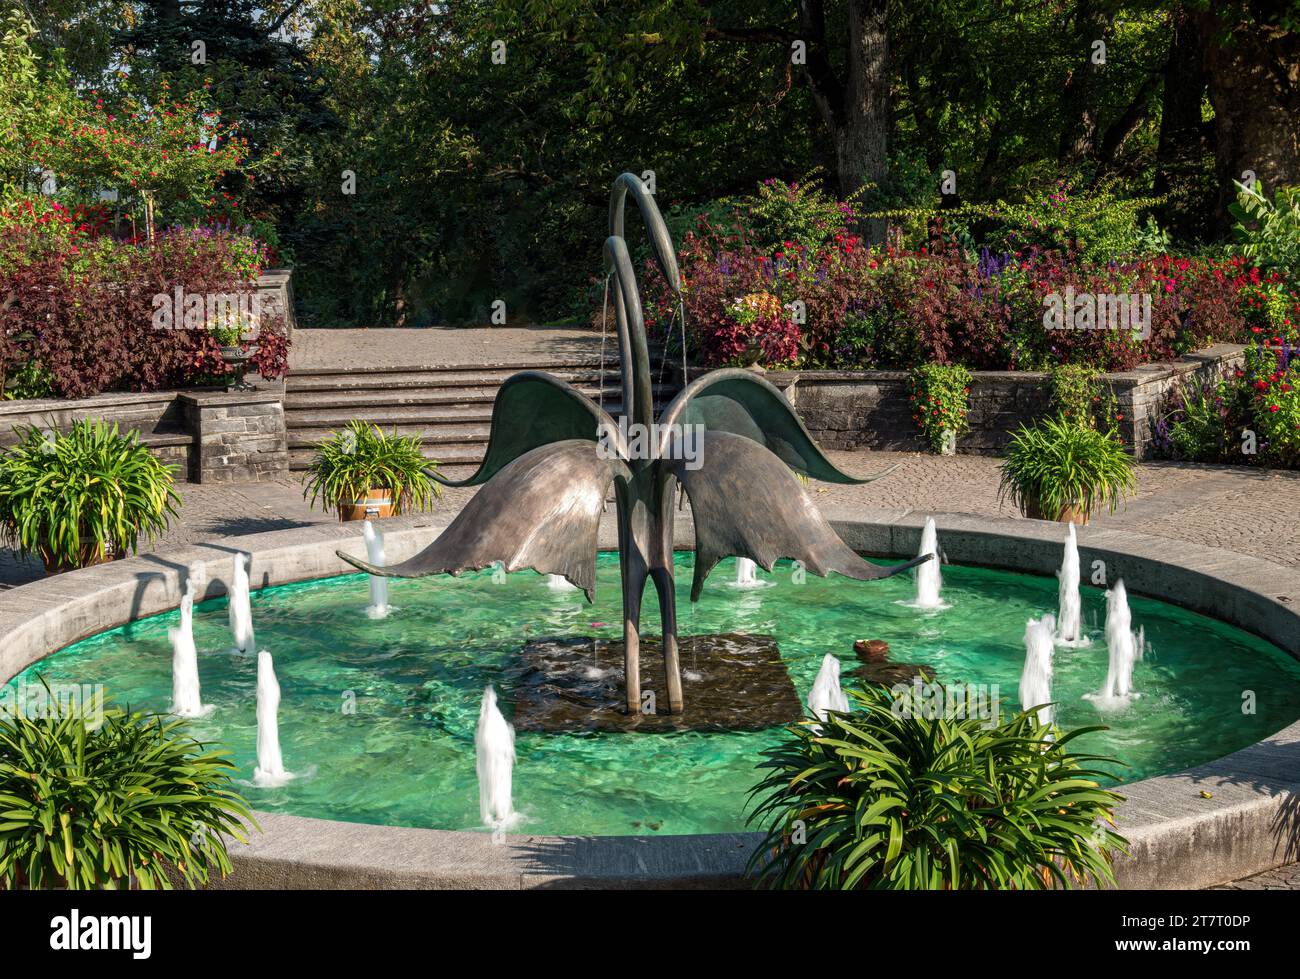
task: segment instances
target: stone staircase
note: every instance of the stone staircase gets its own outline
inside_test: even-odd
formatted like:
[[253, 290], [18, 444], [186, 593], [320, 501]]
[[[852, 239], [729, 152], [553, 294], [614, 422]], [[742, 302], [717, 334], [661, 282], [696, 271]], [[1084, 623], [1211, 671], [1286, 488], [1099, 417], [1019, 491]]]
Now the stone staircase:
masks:
[[[431, 366], [306, 369], [292, 371], [286, 380], [284, 402], [290, 470], [303, 471], [312, 458], [313, 446], [354, 419], [367, 421], [387, 431], [421, 435], [425, 457], [439, 462], [448, 475], [462, 477], [471, 473], [482, 460], [488, 443], [493, 404], [500, 383], [521, 370], [542, 370], [563, 379], [599, 403], [616, 418], [622, 412], [618, 356], [606, 360], [603, 373], [599, 360], [575, 360], [541, 364], [478, 364]], [[663, 384], [653, 385], [657, 413], [678, 390], [672, 374], [665, 371]], [[651, 355], [658, 379], [658, 355]]]

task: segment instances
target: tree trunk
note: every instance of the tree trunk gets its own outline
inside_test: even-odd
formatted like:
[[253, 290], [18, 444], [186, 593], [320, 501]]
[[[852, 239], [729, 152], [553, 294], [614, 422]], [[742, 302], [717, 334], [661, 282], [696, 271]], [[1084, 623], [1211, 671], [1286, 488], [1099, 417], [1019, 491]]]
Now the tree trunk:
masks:
[[[888, 173], [888, 138], [891, 121], [887, 4], [884, 0], [849, 0], [849, 68], [843, 123], [835, 134], [837, 168], [841, 193], [845, 196], [858, 192], [867, 184], [879, 184]], [[885, 240], [886, 224], [883, 220], [867, 221], [862, 230], [871, 243], [878, 244]]]
[[1169, 55], [1164, 71], [1161, 117], [1157, 154], [1157, 170], [1154, 187], [1156, 194], [1171, 198], [1163, 210], [1163, 224], [1180, 237], [1203, 237], [1209, 230], [1206, 218], [1210, 203], [1202, 185], [1202, 158], [1206, 150], [1201, 118], [1206, 82], [1201, 62], [1202, 39], [1196, 24], [1184, 6], [1180, 5], [1171, 14], [1172, 34]]
[[1077, 11], [1075, 42], [1082, 50], [1081, 59], [1072, 72], [1063, 91], [1063, 114], [1065, 122], [1060, 137], [1057, 160], [1062, 166], [1071, 167], [1095, 156], [1097, 147], [1099, 112], [1098, 100], [1099, 74], [1104, 65], [1095, 63], [1093, 45], [1097, 40], [1106, 41], [1111, 33], [1111, 17], [1093, 0], [1080, 0]]
[[1223, 231], [1231, 224], [1225, 208], [1237, 193], [1232, 183], [1249, 171], [1270, 191], [1279, 186], [1300, 184], [1300, 35], [1269, 24], [1226, 22], [1218, 8], [1195, 14], [1204, 42], [1202, 51], [1209, 96], [1215, 115], [1216, 170], [1220, 189], [1215, 219]]
[[[824, 8], [822, 0], [799, 0], [800, 33], [807, 45], [807, 60], [804, 67], [815, 105], [831, 136], [835, 155], [838, 189], [843, 198], [858, 192], [867, 184], [879, 184], [887, 175], [889, 130], [891, 125], [887, 0], [849, 0], [847, 18], [849, 80], [842, 84], [836, 75], [827, 48]], [[872, 244], [885, 241], [885, 221], [866, 221], [860, 229]]]

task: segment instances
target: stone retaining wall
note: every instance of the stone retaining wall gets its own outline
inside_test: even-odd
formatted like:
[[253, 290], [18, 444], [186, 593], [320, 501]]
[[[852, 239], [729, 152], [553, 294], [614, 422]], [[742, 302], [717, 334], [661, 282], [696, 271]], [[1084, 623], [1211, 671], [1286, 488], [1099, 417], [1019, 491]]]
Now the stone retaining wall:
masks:
[[[907, 371], [769, 371], [763, 375], [785, 393], [815, 438], [826, 448], [928, 451], [912, 419]], [[1223, 343], [1169, 363], [1144, 365], [1132, 371], [1106, 374], [1103, 379], [1115, 393], [1123, 419], [1120, 426], [1125, 441], [1139, 460], [1151, 457], [1157, 418], [1173, 385], [1191, 379], [1214, 380], [1243, 361], [1243, 347]], [[1011, 434], [1023, 423], [1044, 415], [1050, 405], [1045, 372], [973, 372], [969, 432], [958, 441], [957, 451], [991, 455], [1002, 451]], [[692, 370], [692, 377], [704, 372]]]
[[287, 439], [282, 394], [278, 391], [255, 391], [246, 392], [211, 392], [182, 394], [177, 399], [183, 406], [187, 427], [193, 435], [195, 448], [190, 457], [189, 480], [198, 483], [253, 482], [271, 478], [288, 471]]

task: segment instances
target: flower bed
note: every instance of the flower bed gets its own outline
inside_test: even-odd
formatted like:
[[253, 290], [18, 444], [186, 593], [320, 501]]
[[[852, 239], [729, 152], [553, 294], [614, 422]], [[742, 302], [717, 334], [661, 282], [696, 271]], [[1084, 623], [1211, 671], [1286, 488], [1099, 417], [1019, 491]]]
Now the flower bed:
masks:
[[[1131, 253], [1103, 260], [1070, 237], [1058, 248], [1050, 235], [1011, 250], [974, 249], [963, 230], [964, 245], [936, 219], [925, 241], [908, 248], [897, 233], [884, 248], [869, 248], [850, 230], [851, 208], [811, 208], [802, 189], [770, 181], [755, 204], [738, 206], [729, 220], [702, 214], [682, 239], [680, 253], [690, 354], [698, 363], [716, 367], [754, 357], [764, 366], [809, 369], [910, 369], [925, 363], [957, 363], [978, 370], [1045, 370], [1061, 363], [1087, 364], [1106, 371], [1130, 370], [1141, 364], [1166, 361], [1219, 342], [1249, 343], [1253, 329], [1295, 343], [1300, 316], [1300, 281], [1289, 281], [1281, 269], [1263, 270], [1241, 254], [1205, 257]], [[766, 227], [751, 228], [755, 215], [764, 216], [774, 194], [814, 216], [803, 223], [787, 218], [801, 233], [773, 242]], [[649, 321], [663, 334], [677, 306], [657, 274], [647, 271]], [[1065, 189], [1051, 196], [1047, 206], [1069, 208]], [[1114, 313], [1128, 313], [1127, 320], [1114, 324]], [[993, 237], [1002, 242], [1021, 239], [1005, 234]], [[1136, 302], [1118, 308], [1119, 298]]]

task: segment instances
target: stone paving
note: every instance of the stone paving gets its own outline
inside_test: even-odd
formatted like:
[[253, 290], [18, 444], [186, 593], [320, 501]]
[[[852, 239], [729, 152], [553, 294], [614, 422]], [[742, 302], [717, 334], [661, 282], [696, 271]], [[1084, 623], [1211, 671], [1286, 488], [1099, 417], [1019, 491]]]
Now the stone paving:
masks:
[[[599, 332], [575, 327], [535, 325], [470, 328], [432, 327], [421, 329], [319, 329], [295, 331], [290, 354], [290, 369], [299, 372], [346, 365], [352, 368], [443, 366], [496, 363], [539, 364], [599, 358], [602, 339]], [[617, 343], [610, 334], [605, 356], [617, 361]]]

